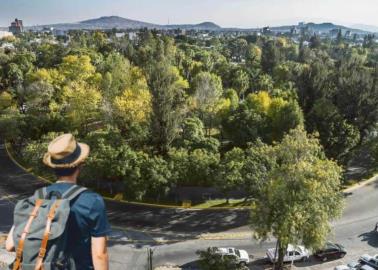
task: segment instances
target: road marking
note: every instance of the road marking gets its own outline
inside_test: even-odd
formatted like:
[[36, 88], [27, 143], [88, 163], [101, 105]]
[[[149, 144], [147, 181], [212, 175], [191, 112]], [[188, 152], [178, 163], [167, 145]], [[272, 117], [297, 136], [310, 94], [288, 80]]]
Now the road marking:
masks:
[[252, 232], [227, 232], [223, 233], [209, 233], [201, 234], [199, 237], [199, 239], [204, 240], [235, 240], [252, 239], [253, 235]]

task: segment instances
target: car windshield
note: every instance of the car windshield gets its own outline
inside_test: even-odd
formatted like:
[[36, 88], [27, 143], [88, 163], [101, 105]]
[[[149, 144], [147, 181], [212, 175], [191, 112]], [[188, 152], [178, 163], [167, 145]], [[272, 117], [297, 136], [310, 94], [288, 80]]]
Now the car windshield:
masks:
[[235, 252], [238, 257], [242, 256], [240, 255], [240, 251], [237, 249], [235, 249]]

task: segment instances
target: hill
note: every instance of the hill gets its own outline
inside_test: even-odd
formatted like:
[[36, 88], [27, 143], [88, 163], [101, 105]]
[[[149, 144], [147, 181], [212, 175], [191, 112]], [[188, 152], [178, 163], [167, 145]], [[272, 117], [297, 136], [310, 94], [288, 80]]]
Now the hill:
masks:
[[159, 28], [159, 25], [129, 19], [116, 16], [106, 16], [95, 19], [91, 19], [83, 21], [82, 20], [79, 24], [86, 26], [90, 28], [102, 28], [100, 29], [117, 28], [121, 29], [128, 28]]
[[316, 32], [328, 32], [335, 29], [340, 29], [344, 31], [350, 31], [353, 33], [366, 33], [367, 31], [359, 29], [351, 28], [345, 26], [339, 25], [334, 24], [329, 22], [321, 23], [314, 23], [310, 22], [302, 25], [298, 25], [280, 26], [272, 27], [270, 28], [274, 31], [281, 31], [286, 32], [290, 31], [293, 27], [307, 27], [307, 28]]
[[361, 29], [365, 31], [373, 32], [378, 33], [378, 26], [368, 25], [361, 24], [358, 24], [354, 25], [351, 27]]
[[46, 27], [53, 27], [57, 29], [67, 30], [72, 29], [110, 29], [114, 28], [121, 29], [136, 29], [145, 28], [154, 29], [152, 28], [161, 29], [173, 29], [177, 28], [186, 29], [211, 30], [220, 30], [221, 27], [211, 22], [205, 22], [198, 24], [169, 25], [162, 25], [145, 22], [124, 18], [117, 16], [104, 16], [99, 18], [86, 20], [76, 23], [69, 23], [57, 24], [45, 25], [33, 26], [29, 28], [37, 30]]
[[[33, 26], [28, 28], [38, 30], [47, 27], [53, 27], [57, 29], [67, 30], [72, 29], [87, 29], [91, 30], [96, 29], [101, 29], [103, 30], [115, 28], [120, 29], [138, 29], [142, 28], [157, 29], [177, 29], [177, 28], [189, 30], [191, 29], [196, 30], [226, 31], [244, 31], [259, 30], [255, 28], [246, 29], [234, 28], [224, 28], [212, 22], [205, 22], [197, 24], [185, 24], [163, 25], [134, 20], [117, 16], [104, 16], [99, 18], [85, 20], [80, 22], [74, 23], [53, 24], [49, 25]], [[316, 32], [328, 32], [334, 29], [341, 29], [344, 31], [350, 31], [353, 33], [367, 33], [366, 27], [361, 30], [340, 25], [336, 25], [332, 23], [327, 22], [325, 23], [309, 23], [301, 25], [295, 25], [277, 26], [271, 27], [271, 31], [282, 32], [289, 32], [294, 27], [307, 27]], [[369, 31], [372, 30], [371, 26]]]
[[208, 30], [221, 30], [222, 28], [218, 25], [212, 22], [202, 22], [204, 23], [197, 24], [193, 24], [175, 25], [165, 25], [164, 28], [174, 29], [176, 28], [185, 29], [189, 29]]

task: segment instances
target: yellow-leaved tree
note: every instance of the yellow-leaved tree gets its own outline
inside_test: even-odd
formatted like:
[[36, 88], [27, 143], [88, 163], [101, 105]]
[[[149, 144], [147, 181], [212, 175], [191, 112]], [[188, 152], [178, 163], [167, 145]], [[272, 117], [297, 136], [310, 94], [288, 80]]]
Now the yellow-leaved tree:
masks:
[[114, 114], [114, 120], [123, 133], [128, 133], [132, 128], [135, 132], [136, 128], [139, 132], [145, 133], [149, 122], [152, 109], [151, 101], [152, 97], [147, 85], [147, 82], [145, 77], [140, 69], [136, 67], [131, 67], [129, 82], [121, 94], [115, 97], [112, 103]]
[[66, 113], [66, 117], [69, 121], [70, 126], [71, 125], [70, 129], [77, 129], [81, 133], [86, 134], [88, 131], [91, 124], [95, 124], [99, 122], [101, 114], [101, 104], [102, 96], [99, 90], [94, 87], [89, 85], [85, 83], [74, 82], [63, 88], [63, 99], [64, 99], [61, 110]]

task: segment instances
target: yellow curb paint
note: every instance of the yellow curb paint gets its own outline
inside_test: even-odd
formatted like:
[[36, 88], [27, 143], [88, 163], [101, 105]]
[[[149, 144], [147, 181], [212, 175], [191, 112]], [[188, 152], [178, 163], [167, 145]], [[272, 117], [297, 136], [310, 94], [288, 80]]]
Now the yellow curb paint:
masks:
[[[192, 207], [188, 208], [172, 205], [153, 204], [121, 200], [116, 200], [116, 199], [103, 196], [103, 198], [109, 201], [136, 205], [153, 207], [160, 208], [178, 209], [183, 210], [187, 209], [200, 211], [217, 210], [247, 210], [252, 208], [247, 206], [243, 207], [220, 207], [200, 208]], [[47, 183], [51, 184], [55, 183], [43, 177], [34, 174], [27, 169], [18, 162], [15, 159], [11, 154], [8, 148], [8, 143], [4, 141], [6, 152], [9, 158], [20, 168], [26, 172], [42, 180]], [[341, 191], [345, 192], [350, 192], [366, 185], [378, 179], [378, 173], [368, 180], [360, 182], [350, 187]]]
[[26, 172], [30, 174], [47, 183], [52, 184], [53, 182], [43, 177], [36, 175], [30, 171], [33, 170], [30, 168], [28, 169], [23, 166], [13, 157], [8, 148], [9, 147], [8, 144], [10, 144], [6, 142], [4, 143], [6, 152], [8, 156], [12, 161], [14, 163], [20, 168]]
[[343, 190], [345, 192], [350, 192], [367, 185], [377, 180], [378, 180], [378, 174], [375, 175], [368, 179], [364, 181], [359, 182], [350, 187]]
[[[121, 200], [117, 200], [109, 197], [103, 196], [104, 199], [109, 201], [127, 204], [152, 207], [160, 208], [179, 209], [201, 210], [228, 210], [226, 209], [239, 210], [247, 209], [250, 207], [240, 207], [236, 208], [230, 207], [224, 207], [204, 208], [206, 209], [192, 207], [194, 208], [184, 208], [179, 206], [171, 205], [153, 204], [137, 202]], [[37, 175], [33, 173], [18, 162], [12, 155], [8, 148], [9, 147], [9, 143], [5, 142], [4, 144], [5, 146], [6, 152], [9, 158], [20, 168], [24, 171], [49, 184], [55, 183], [54, 182], [43, 177]]]

